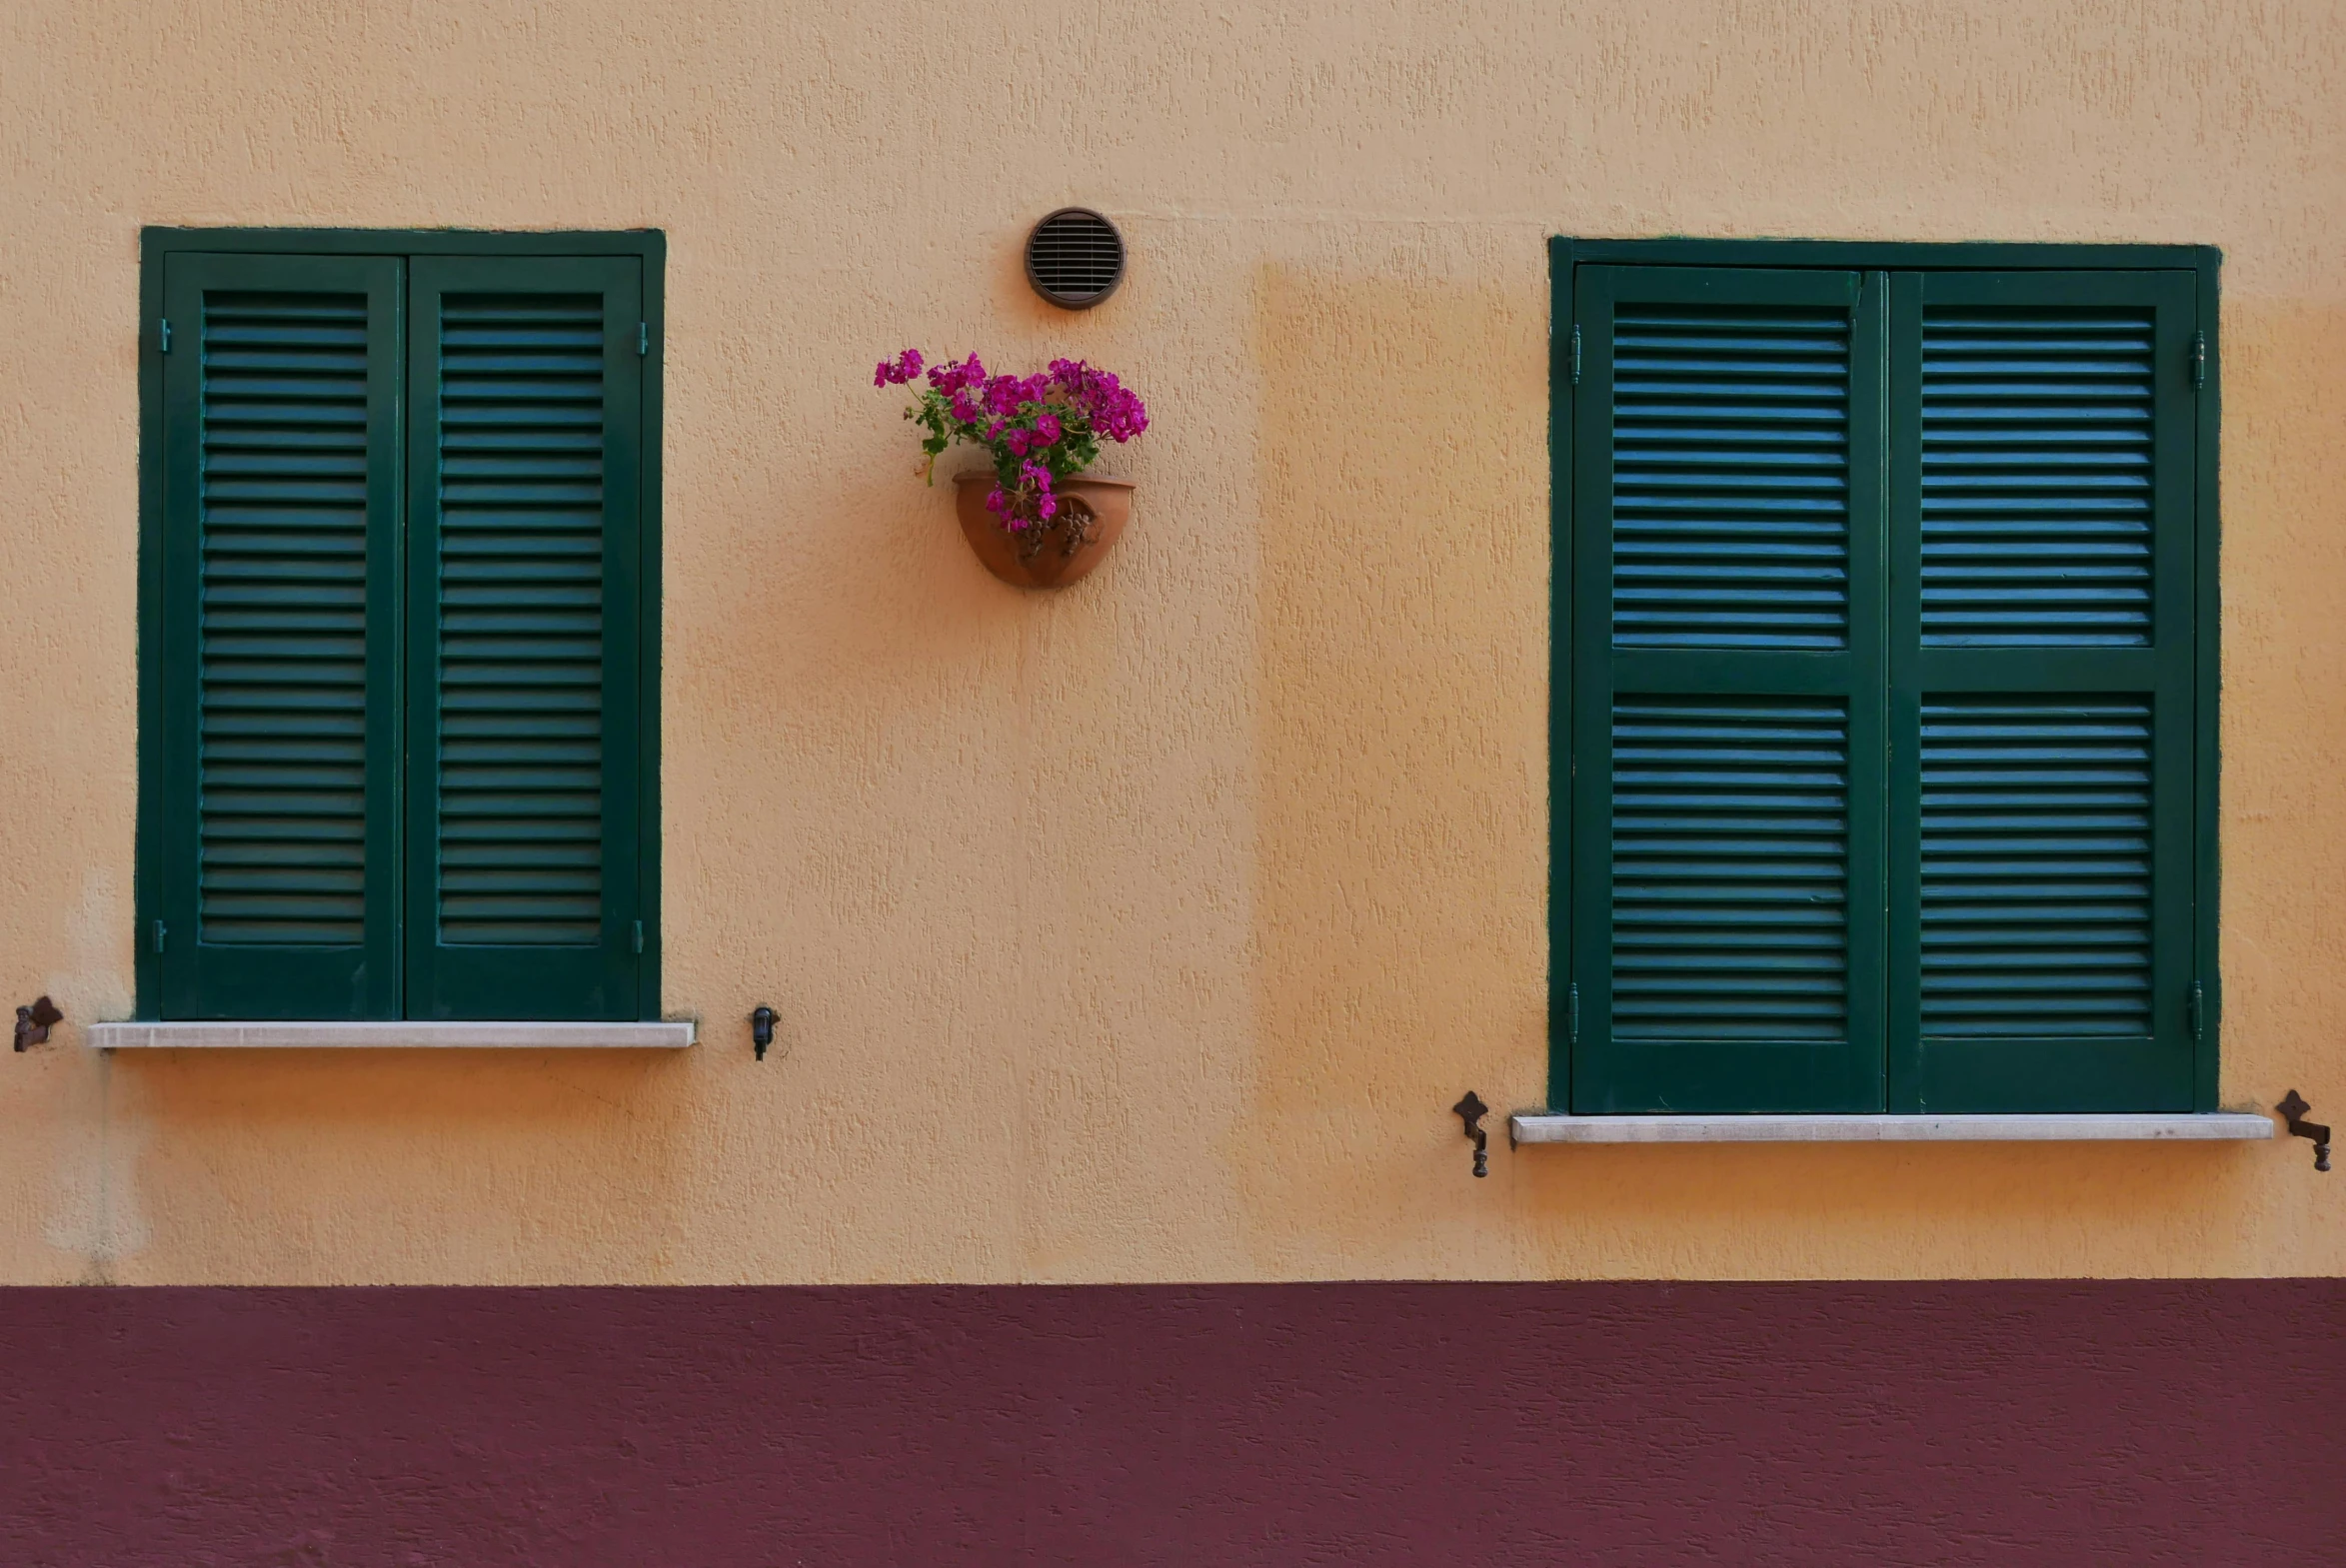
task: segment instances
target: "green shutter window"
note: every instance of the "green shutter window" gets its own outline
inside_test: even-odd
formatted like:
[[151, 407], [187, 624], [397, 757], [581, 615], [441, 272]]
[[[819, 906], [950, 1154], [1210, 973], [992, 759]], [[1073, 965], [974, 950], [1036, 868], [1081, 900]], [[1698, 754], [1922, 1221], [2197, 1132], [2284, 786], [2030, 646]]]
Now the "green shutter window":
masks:
[[1570, 866], [1562, 1071], [1574, 1112], [2190, 1109], [2203, 1075], [2195, 952], [2200, 586], [2196, 574], [2198, 276], [2189, 272], [1580, 265], [1571, 270], [1568, 589], [1569, 745], [1559, 841]]
[[634, 1019], [657, 1011], [656, 826], [651, 617], [657, 594], [652, 330], [657, 237], [590, 236], [580, 255], [556, 250], [565, 237], [226, 233], [149, 232], [148, 302], [157, 314], [147, 380], [141, 714], [159, 744], [142, 765], [141, 1013], [162, 1018]]
[[168, 260], [165, 309], [182, 336], [164, 362], [161, 626], [165, 794], [152, 940], [158, 951], [163, 1006], [170, 1016], [346, 1019], [398, 1017], [395, 715], [400, 263], [393, 259], [178, 254]]
[[411, 435], [409, 936], [412, 1015], [424, 1017], [600, 1017], [634, 1006], [636, 899], [640, 415], [639, 286], [633, 260], [428, 258], [416, 261], [411, 334], [416, 387]]

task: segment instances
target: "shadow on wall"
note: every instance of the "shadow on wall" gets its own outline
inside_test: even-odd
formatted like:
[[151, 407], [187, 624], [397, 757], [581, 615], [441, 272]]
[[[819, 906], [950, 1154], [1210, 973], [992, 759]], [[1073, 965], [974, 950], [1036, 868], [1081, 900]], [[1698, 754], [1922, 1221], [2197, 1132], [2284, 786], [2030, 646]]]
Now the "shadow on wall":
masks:
[[1547, 585], [1545, 300], [1437, 281], [1365, 279], [1270, 267], [1257, 279], [1253, 346], [1263, 384], [1258, 632], [1257, 1081], [1242, 1146], [1258, 1255], [1279, 1269], [1371, 1269], [1384, 1249], [1408, 1247], [1453, 1199], [1428, 1173], [1464, 1167], [1455, 1124], [1432, 1117], [1470, 1081], [1503, 1106], [1538, 1102], [1544, 1090], [1545, 662]]

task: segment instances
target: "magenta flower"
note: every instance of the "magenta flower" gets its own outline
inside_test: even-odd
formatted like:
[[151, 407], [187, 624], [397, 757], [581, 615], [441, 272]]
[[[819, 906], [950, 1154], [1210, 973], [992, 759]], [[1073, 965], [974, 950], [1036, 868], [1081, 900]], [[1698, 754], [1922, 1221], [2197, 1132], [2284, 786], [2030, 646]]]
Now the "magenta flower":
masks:
[[1048, 522], [1058, 512], [1058, 502], [1053, 489], [1053, 476], [1049, 469], [1029, 459], [1021, 463], [1015, 495], [1024, 503], [1020, 510], [1039, 521]]
[[[974, 352], [960, 361], [946, 361], [927, 370], [927, 383], [905, 415], [924, 428], [923, 448], [931, 465], [954, 444], [965, 442], [985, 447], [992, 458], [997, 482], [986, 497], [987, 508], [1008, 529], [1022, 532], [1050, 524], [1062, 511], [1058, 486], [1084, 473], [1097, 458], [1102, 439], [1127, 443], [1149, 428], [1145, 405], [1114, 375], [1081, 361], [1053, 360], [1042, 373], [1024, 377], [991, 374]], [[921, 374], [927, 362], [919, 351], [910, 349], [875, 368], [875, 386], [905, 385]]]
[[876, 367], [874, 386], [906, 384], [919, 374], [925, 362], [924, 357], [917, 349], [907, 349], [894, 361], [883, 360]]
[[938, 392], [948, 395], [982, 383], [987, 372], [974, 352], [962, 363], [941, 365], [929, 372], [929, 382]]

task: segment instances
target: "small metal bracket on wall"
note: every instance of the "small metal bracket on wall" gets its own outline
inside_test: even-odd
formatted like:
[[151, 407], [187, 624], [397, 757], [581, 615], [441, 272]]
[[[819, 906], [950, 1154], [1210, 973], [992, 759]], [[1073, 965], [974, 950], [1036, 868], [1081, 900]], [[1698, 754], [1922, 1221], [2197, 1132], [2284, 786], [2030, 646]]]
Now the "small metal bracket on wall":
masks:
[[1465, 1135], [1473, 1142], [1472, 1173], [1476, 1178], [1487, 1177], [1487, 1133], [1480, 1125], [1481, 1118], [1490, 1110], [1470, 1088], [1452, 1110], [1462, 1121]]
[[49, 1041], [51, 1027], [62, 1020], [63, 1016], [50, 997], [44, 993], [33, 1004], [17, 1006], [13, 1047], [16, 1052], [24, 1052], [31, 1044], [44, 1044]]
[[2293, 1087], [2275, 1108], [2285, 1119], [2288, 1132], [2292, 1135], [2306, 1138], [2314, 1142], [2315, 1170], [2327, 1172], [2332, 1168], [2330, 1162], [2332, 1129], [2326, 1124], [2314, 1123], [2303, 1119], [2311, 1107]]
[[763, 1061], [773, 1040], [778, 1015], [776, 1009], [768, 1005], [760, 1005], [750, 1015], [755, 1056], [757, 1060]]

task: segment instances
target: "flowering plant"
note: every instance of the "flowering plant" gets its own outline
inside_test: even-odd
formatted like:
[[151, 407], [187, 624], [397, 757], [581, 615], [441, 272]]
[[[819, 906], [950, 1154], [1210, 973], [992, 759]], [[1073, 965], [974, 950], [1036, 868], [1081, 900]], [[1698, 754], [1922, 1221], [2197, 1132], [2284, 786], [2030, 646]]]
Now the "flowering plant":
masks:
[[[1079, 361], [1055, 360], [1041, 373], [1027, 378], [989, 374], [974, 352], [965, 360], [928, 368], [924, 386], [904, 416], [924, 428], [925, 477], [933, 484], [935, 460], [958, 441], [982, 446], [992, 456], [997, 482], [985, 502], [1006, 529], [1036, 540], [1061, 510], [1056, 484], [1081, 474], [1098, 458], [1101, 437], [1124, 444], [1148, 429], [1147, 411], [1140, 398], [1121, 384], [1118, 377]], [[926, 360], [918, 350], [910, 349], [876, 367], [874, 386], [906, 385], [922, 374]]]

